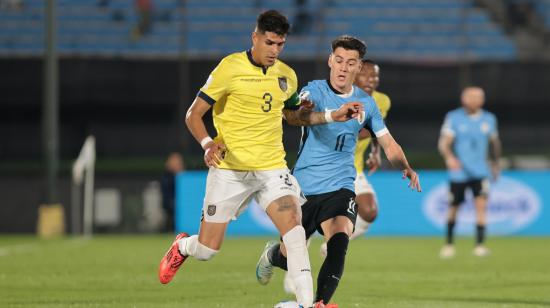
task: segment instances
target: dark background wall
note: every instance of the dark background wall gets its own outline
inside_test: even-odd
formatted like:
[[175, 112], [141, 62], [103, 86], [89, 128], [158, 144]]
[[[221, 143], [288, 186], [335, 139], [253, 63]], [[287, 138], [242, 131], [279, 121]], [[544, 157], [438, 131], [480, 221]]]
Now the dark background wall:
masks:
[[[183, 115], [197, 91], [216, 64], [217, 60], [197, 60], [188, 62], [188, 74], [182, 73], [182, 64], [177, 61], [148, 61], [85, 59], [62, 59], [60, 69], [60, 83], [61, 157], [71, 158], [76, 155], [86, 135], [92, 133], [97, 137], [99, 155], [113, 157], [163, 156], [167, 151], [176, 150], [195, 152], [201, 150], [192, 142], [183, 126]], [[536, 63], [487, 63], [473, 64], [466, 70], [455, 64], [443, 65], [431, 65], [427, 63], [382, 63], [381, 90], [391, 96], [393, 104], [387, 124], [405, 147], [415, 150], [433, 150], [444, 114], [449, 110], [458, 106], [461, 84], [471, 83], [480, 85], [487, 90], [487, 108], [497, 114], [506, 149], [513, 152], [550, 147], [550, 124], [546, 116], [550, 110], [550, 64]], [[37, 159], [41, 154], [41, 128], [42, 76], [41, 61], [34, 59], [2, 59], [0, 63], [0, 160]], [[308, 80], [324, 78], [327, 72], [324, 61], [287, 61], [298, 73], [301, 86]], [[296, 149], [299, 129], [288, 129], [285, 138], [291, 152]]]

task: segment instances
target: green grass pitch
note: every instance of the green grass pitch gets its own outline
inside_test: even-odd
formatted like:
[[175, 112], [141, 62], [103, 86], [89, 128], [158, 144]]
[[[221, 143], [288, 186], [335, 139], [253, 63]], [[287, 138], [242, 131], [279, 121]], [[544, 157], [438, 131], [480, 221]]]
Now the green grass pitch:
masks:
[[[278, 270], [269, 286], [260, 286], [255, 279], [255, 264], [267, 238], [228, 238], [219, 254], [208, 263], [189, 259], [170, 284], [162, 285], [158, 282], [157, 271], [159, 260], [173, 239], [168, 236], [97, 236], [90, 240], [71, 238], [45, 241], [26, 236], [11, 236], [1, 235], [0, 240], [0, 307], [271, 307], [277, 302], [289, 298], [282, 289], [282, 272]], [[458, 239], [456, 257], [451, 260], [439, 260], [438, 253], [442, 240], [438, 238], [407, 238], [374, 237], [351, 241], [344, 275], [333, 301], [344, 307], [550, 307], [550, 238], [490, 238], [488, 244], [493, 254], [484, 260], [472, 256], [472, 239]], [[321, 262], [318, 251], [320, 242], [317, 238], [309, 248], [315, 277]]]

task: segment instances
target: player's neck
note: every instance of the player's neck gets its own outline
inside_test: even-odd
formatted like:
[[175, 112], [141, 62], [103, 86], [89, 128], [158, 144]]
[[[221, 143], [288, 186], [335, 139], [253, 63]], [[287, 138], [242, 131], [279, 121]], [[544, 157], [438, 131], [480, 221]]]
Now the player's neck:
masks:
[[251, 61], [253, 65], [264, 68], [268, 68], [262, 64], [261, 63], [260, 58], [255, 51], [253, 47], [252, 47], [249, 52], [249, 58]]
[[477, 115], [481, 113], [481, 109], [471, 109], [464, 107], [463, 107], [465, 111], [469, 116], [473, 116]]

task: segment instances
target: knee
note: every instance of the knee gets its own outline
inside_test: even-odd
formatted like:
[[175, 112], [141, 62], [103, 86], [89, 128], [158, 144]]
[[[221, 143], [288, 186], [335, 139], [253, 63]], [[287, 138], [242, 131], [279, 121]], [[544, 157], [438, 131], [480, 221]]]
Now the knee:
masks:
[[202, 261], [207, 261], [213, 258], [219, 251], [220, 250], [215, 250], [208, 247], [204, 245], [199, 242], [198, 244], [197, 242], [196, 252], [194, 255], [195, 259]]
[[364, 204], [359, 207], [359, 214], [363, 220], [370, 223], [374, 222], [377, 217], [378, 213], [378, 206], [377, 206], [375, 198], [374, 199], [371, 195]]

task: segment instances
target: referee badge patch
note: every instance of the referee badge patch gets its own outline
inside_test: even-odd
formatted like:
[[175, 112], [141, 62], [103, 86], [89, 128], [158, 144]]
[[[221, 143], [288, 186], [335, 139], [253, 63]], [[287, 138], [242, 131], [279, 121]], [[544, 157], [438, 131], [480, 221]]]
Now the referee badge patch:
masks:
[[211, 216], [215, 215], [216, 211], [216, 206], [214, 205], [208, 205], [207, 209], [207, 213], [210, 217]]
[[279, 77], [278, 80], [279, 85], [280, 89], [284, 92], [286, 92], [288, 88], [287, 84], [287, 80], [286, 77]]

